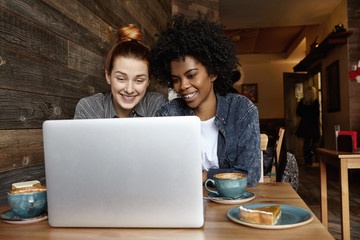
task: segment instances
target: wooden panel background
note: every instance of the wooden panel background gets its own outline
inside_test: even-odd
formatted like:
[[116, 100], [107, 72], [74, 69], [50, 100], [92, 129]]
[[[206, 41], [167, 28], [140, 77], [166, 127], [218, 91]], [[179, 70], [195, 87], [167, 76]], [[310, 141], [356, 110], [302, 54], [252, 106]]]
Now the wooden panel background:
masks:
[[[348, 10], [348, 24], [349, 30], [353, 31], [353, 34], [349, 38], [349, 63], [357, 63], [360, 59], [360, 0], [347, 0]], [[351, 80], [349, 88], [350, 93], [349, 94], [350, 100], [349, 98], [350, 104], [350, 124], [351, 130], [356, 131], [360, 133], [360, 83], [355, 82]], [[360, 146], [359, 140], [357, 145]], [[359, 133], [357, 137], [359, 138]]]
[[[104, 69], [106, 54], [116, 41], [116, 32], [119, 27], [131, 23], [136, 24], [141, 30], [144, 36], [146, 44], [151, 45], [155, 40], [155, 34], [161, 32], [166, 26], [171, 16], [171, 0], [103, 0], [0, 0], [0, 180], [0, 190], [11, 187], [10, 182], [24, 180], [21, 169], [26, 169], [27, 176], [42, 178], [44, 174], [41, 170], [43, 164], [42, 125], [45, 120], [52, 119], [69, 119], [73, 118], [75, 106], [80, 98], [99, 92], [106, 92], [110, 89], [104, 78]], [[33, 165], [35, 175], [30, 173]], [[8, 175], [12, 181], [5, 180]], [[0, 202], [4, 195], [1, 191]]]

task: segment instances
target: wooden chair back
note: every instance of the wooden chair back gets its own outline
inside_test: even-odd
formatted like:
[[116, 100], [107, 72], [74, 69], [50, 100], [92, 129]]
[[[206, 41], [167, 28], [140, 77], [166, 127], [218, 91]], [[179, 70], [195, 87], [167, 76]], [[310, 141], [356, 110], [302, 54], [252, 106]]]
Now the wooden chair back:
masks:
[[276, 143], [276, 157], [274, 160], [274, 164], [271, 171], [271, 177], [270, 182], [276, 182], [276, 175], [278, 171], [277, 172], [278, 165], [279, 167], [280, 159], [281, 149], [283, 141], [285, 130], [283, 127], [280, 127], [278, 137], [278, 139]]
[[261, 150], [263, 151], [267, 149], [268, 141], [268, 136], [265, 134], [260, 134], [261, 138]]
[[268, 142], [268, 136], [265, 134], [260, 134], [261, 140], [261, 176], [259, 181], [262, 182], [264, 182], [264, 177], [263, 160], [263, 150], [264, 152], [267, 148]]
[[278, 166], [279, 162], [281, 150], [282, 145], [285, 131], [286, 130], [282, 127], [280, 127], [279, 132], [278, 138], [276, 146], [276, 158], [277, 164]]
[[267, 182], [276, 182], [276, 178], [277, 168], [279, 166], [281, 149], [284, 137], [285, 129], [282, 127], [280, 127], [278, 134], [278, 138], [276, 143], [275, 146], [275, 154], [272, 168], [270, 173], [269, 176], [265, 176], [264, 181]]

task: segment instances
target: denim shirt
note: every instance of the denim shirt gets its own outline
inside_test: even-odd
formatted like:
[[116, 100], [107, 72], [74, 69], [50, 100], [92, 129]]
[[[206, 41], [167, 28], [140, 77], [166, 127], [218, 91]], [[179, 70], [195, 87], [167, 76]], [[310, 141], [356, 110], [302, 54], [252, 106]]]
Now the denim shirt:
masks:
[[[217, 107], [215, 123], [219, 130], [218, 141], [218, 151], [219, 169], [210, 169], [208, 172], [208, 178], [213, 178], [214, 174], [228, 172], [238, 172], [248, 174], [248, 186], [257, 186], [261, 173], [261, 156], [260, 135], [258, 111], [256, 106], [247, 98], [238, 94], [228, 94], [224, 96], [216, 94], [217, 102]], [[189, 108], [183, 99], [177, 98], [162, 106], [156, 114], [156, 116], [173, 116], [194, 115], [193, 109]]]

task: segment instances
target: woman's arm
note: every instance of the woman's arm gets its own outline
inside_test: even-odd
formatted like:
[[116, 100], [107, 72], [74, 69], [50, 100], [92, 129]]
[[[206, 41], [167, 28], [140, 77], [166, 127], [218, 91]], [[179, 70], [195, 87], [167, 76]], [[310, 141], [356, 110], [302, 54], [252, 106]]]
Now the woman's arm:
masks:
[[260, 178], [261, 172], [261, 145], [259, 123], [258, 116], [258, 112], [256, 108], [253, 108], [247, 115], [239, 124], [239, 126], [234, 126], [233, 131], [227, 134], [235, 134], [237, 139], [233, 139], [229, 136], [227, 136], [226, 141], [226, 152], [223, 156], [227, 159], [223, 160], [219, 159], [219, 161], [225, 162], [225, 167], [220, 165], [220, 169], [210, 169], [208, 173], [208, 178], [213, 178], [213, 175], [224, 172], [238, 172], [243, 173], [248, 175], [248, 186], [256, 186]]

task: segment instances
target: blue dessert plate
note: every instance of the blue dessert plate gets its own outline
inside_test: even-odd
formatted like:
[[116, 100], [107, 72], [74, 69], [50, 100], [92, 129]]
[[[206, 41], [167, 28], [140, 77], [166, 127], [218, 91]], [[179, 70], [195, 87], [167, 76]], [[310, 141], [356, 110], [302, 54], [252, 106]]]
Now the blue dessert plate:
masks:
[[239, 206], [233, 208], [228, 211], [227, 216], [233, 221], [237, 223], [252, 227], [266, 229], [280, 229], [291, 228], [301, 226], [307, 224], [313, 220], [313, 214], [307, 210], [299, 207], [283, 204], [263, 203], [261, 204], [251, 204], [243, 205], [243, 207], [249, 209], [262, 207], [266, 206], [279, 205], [281, 206], [281, 216], [274, 225], [268, 225], [252, 223], [239, 219]]

